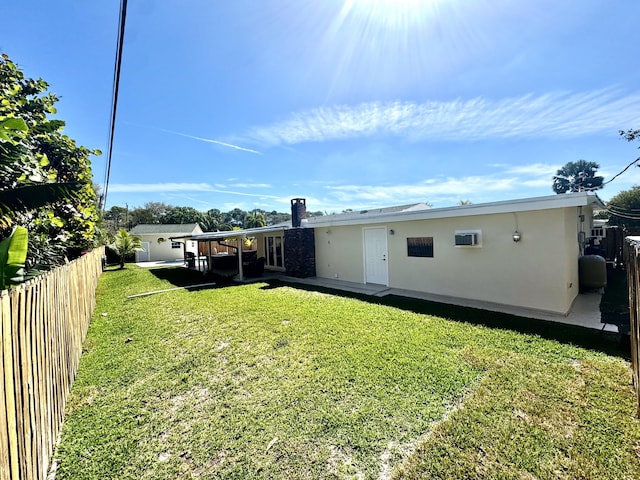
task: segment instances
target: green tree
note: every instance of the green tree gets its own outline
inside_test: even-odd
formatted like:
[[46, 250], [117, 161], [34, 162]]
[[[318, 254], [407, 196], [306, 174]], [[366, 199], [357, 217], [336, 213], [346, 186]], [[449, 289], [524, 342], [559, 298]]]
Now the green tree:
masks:
[[569, 162], [560, 169], [553, 178], [553, 183], [552, 187], [555, 193], [562, 194], [569, 192], [588, 191], [592, 191], [602, 188], [604, 177], [595, 175], [600, 165], [594, 162], [588, 162], [584, 160], [579, 160], [576, 162]]
[[130, 221], [130, 225], [134, 226], [138, 224], [150, 224], [169, 223], [164, 221], [165, 217], [170, 214], [171, 211], [174, 207], [161, 202], [148, 202], [143, 207], [139, 207], [132, 210], [129, 215]]
[[124, 229], [120, 229], [116, 234], [114, 242], [108, 246], [117, 253], [120, 259], [120, 269], [124, 268], [126, 257], [131, 255], [138, 251], [142, 250], [142, 246], [140, 237], [128, 234], [130, 233]]
[[162, 223], [169, 224], [176, 224], [203, 223], [204, 215], [193, 207], [173, 207], [167, 214], [162, 217]]
[[[291, 213], [280, 213], [274, 210], [265, 214], [266, 225], [272, 225], [286, 222], [291, 220]], [[311, 216], [310, 212], [307, 212], [307, 216]]]
[[640, 129], [630, 129], [626, 131], [619, 131], [619, 133], [622, 137], [628, 141], [633, 141], [637, 139], [640, 140]]
[[107, 224], [114, 234], [120, 227], [127, 228], [128, 226], [128, 208], [117, 206], [112, 206], [110, 209], [104, 212], [104, 219]]
[[628, 190], [619, 192], [607, 202], [607, 211], [609, 215], [609, 219], [608, 224], [612, 226], [617, 226], [622, 227], [628, 234], [640, 234], [640, 186], [637, 185]]
[[247, 213], [239, 208], [235, 208], [227, 213], [225, 216], [225, 222], [235, 227], [243, 227]]
[[54, 265], [64, 262], [67, 257], [79, 254], [80, 250], [90, 248], [96, 243], [96, 233], [100, 220], [97, 204], [97, 194], [93, 187], [89, 156], [101, 152], [76, 145], [74, 141], [62, 133], [64, 121], [48, 119], [49, 115], [57, 113], [54, 105], [58, 99], [53, 93], [47, 93], [48, 85], [43, 79], [28, 79], [6, 54], [1, 54], [0, 60], [0, 165], [3, 173], [0, 177], [0, 237], [7, 237], [11, 225], [21, 225], [27, 228], [29, 235], [29, 250], [27, 258], [27, 265], [43, 263], [37, 259], [46, 257], [45, 265]]

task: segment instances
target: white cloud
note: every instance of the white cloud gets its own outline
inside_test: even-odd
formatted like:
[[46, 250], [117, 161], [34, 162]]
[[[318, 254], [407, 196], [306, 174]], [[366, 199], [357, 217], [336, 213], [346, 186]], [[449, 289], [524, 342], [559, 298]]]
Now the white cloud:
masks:
[[553, 165], [549, 164], [535, 163], [536, 164], [522, 165], [496, 164], [489, 165], [489, 166], [502, 169], [506, 172], [512, 174], [524, 175], [543, 176], [549, 177], [553, 176], [560, 167], [560, 165]]
[[[435, 197], [450, 196], [468, 196], [479, 191], [492, 192], [513, 190], [517, 183], [515, 178], [497, 178], [489, 176], [475, 176], [455, 178], [451, 177], [426, 180], [418, 183], [387, 186], [373, 185], [348, 185], [328, 187], [329, 191], [341, 202], [360, 201], [371, 201], [376, 205], [390, 205], [423, 201], [431, 202]], [[546, 182], [550, 185], [550, 181]]]
[[414, 141], [429, 140], [445, 140], [468, 141], [492, 138], [558, 138], [575, 137], [605, 131], [617, 131], [620, 125], [636, 124], [640, 119], [640, 94], [624, 94], [611, 88], [573, 94], [556, 92], [536, 96], [532, 94], [498, 100], [492, 100], [480, 97], [469, 100], [418, 103], [404, 102], [371, 102], [353, 106], [342, 105], [318, 108], [294, 113], [287, 119], [270, 125], [255, 127], [248, 132], [247, 137], [268, 145], [287, 145], [308, 142], [317, 142], [382, 135], [401, 136]]
[[272, 185], [264, 183], [257, 183], [253, 184], [249, 183], [232, 183], [234, 184], [229, 184], [228, 187], [237, 188], [270, 188], [273, 186]]
[[494, 198], [503, 197], [520, 197], [519, 192], [524, 188], [537, 191], [542, 195], [552, 195], [552, 175], [558, 170], [556, 166], [535, 163], [529, 165], [515, 166], [494, 164], [495, 171], [482, 175], [454, 177], [452, 176], [431, 178], [415, 182], [396, 185], [342, 185], [326, 186], [327, 197], [321, 204], [340, 205], [344, 208], [354, 208], [379, 207], [418, 202], [427, 202], [437, 206], [452, 205], [463, 199], [469, 199], [475, 203], [484, 202], [487, 196]]

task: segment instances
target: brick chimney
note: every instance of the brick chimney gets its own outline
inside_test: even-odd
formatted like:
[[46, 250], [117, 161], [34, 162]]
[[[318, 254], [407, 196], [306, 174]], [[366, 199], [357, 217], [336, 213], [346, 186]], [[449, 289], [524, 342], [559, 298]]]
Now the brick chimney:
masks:
[[291, 202], [292, 228], [284, 230], [284, 259], [286, 275], [301, 278], [314, 277], [316, 274], [315, 251], [315, 234], [313, 228], [300, 228], [302, 219], [306, 219], [306, 199], [302, 198], [293, 198]]
[[295, 198], [291, 200], [291, 205], [292, 227], [295, 228], [299, 228], [301, 225], [301, 220], [306, 218], [306, 199], [302, 198]]

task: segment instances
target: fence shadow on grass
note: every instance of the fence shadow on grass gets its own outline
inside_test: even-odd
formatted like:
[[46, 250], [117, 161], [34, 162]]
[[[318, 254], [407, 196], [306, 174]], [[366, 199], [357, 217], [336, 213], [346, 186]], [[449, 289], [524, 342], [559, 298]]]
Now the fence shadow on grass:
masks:
[[537, 335], [543, 338], [588, 349], [630, 360], [629, 336], [625, 335], [554, 322], [528, 318], [503, 313], [424, 300], [392, 295], [380, 297], [309, 285], [287, 283], [272, 279], [263, 289], [279, 288], [285, 286], [302, 290], [321, 292], [343, 297], [358, 299], [365, 302], [393, 307], [416, 313], [435, 316], [455, 321], [485, 326], [491, 328], [506, 329], [520, 333]]

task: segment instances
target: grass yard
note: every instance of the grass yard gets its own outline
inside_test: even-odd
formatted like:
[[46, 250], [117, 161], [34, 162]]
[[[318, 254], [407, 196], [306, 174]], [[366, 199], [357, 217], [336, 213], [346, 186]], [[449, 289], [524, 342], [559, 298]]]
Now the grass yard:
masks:
[[105, 272], [100, 280], [97, 307], [71, 398], [58, 453], [57, 479], [371, 479], [478, 478], [551, 479], [632, 479], [640, 477], [640, 424], [636, 419], [629, 364], [604, 337], [594, 337], [579, 346], [551, 339], [548, 335], [527, 333], [452, 320], [417, 312], [414, 304], [384, 304], [382, 299], [361, 299], [267, 283], [187, 291], [181, 290], [127, 300], [128, 295], [201, 281], [178, 268], [152, 271], [131, 267]]

